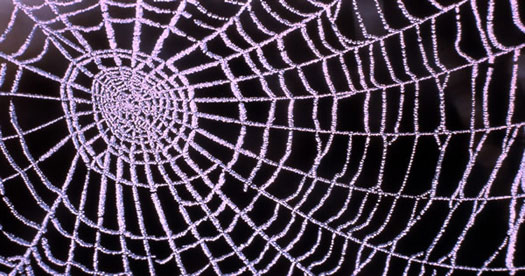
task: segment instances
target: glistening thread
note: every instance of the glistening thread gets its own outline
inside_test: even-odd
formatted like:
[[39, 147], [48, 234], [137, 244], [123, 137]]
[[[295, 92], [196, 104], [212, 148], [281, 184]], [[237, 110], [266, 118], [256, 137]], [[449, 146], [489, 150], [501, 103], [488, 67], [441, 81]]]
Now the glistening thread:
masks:
[[525, 43], [525, 5], [517, 0], [394, 0], [208, 0], [132, 0], [1, 0], [0, 9], [0, 275], [466, 275], [520, 275], [525, 272], [525, 60], [522, 54]]

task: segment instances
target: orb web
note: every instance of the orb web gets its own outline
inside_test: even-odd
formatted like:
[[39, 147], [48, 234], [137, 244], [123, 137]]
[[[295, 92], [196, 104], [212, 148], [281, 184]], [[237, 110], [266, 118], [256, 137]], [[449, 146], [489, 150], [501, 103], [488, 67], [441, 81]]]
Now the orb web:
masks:
[[525, 271], [524, 232], [525, 208], [524, 91], [525, 61], [521, 55], [525, 44], [524, 6], [516, 0], [488, 1], [381, 1], [336, 0], [154, 1], [76, 1], [12, 0], [0, 4], [0, 275], [174, 275], [453, 275], [498, 273], [516, 275]]

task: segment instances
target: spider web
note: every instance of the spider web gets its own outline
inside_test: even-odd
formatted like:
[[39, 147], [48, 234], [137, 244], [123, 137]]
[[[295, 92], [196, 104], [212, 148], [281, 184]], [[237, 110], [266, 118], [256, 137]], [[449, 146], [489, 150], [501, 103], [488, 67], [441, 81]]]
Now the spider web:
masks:
[[62, 1], [13, 0], [0, 2], [0, 121], [0, 274], [118, 275], [123, 274], [344, 275], [448, 275], [467, 272], [477, 275], [494, 272], [513, 275], [525, 269], [524, 235], [525, 205], [524, 96], [525, 62], [521, 55], [525, 44], [524, 5], [511, 1], [364, 1], [350, 0], [328, 1], [255, 0], [235, 1]]

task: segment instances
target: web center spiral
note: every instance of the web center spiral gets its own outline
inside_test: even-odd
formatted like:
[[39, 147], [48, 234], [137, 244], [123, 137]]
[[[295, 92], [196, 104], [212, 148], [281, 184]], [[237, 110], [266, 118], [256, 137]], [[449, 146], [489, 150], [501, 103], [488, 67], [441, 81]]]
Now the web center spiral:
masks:
[[102, 51], [80, 58], [70, 66], [65, 76], [64, 84], [61, 89], [64, 110], [73, 141], [86, 164], [94, 164], [102, 171], [109, 166], [105, 162], [107, 154], [113, 155], [112, 160], [119, 159], [131, 165], [161, 164], [177, 158], [187, 142], [188, 132], [192, 127], [194, 110], [186, 92], [176, 74], [165, 67], [162, 60], [144, 55], [121, 50], [117, 51]]
[[[168, 123], [165, 118], [171, 118], [173, 114], [177, 112], [177, 104], [163, 96], [171, 87], [168, 85], [157, 85], [162, 81], [153, 76], [148, 76], [141, 72], [136, 72], [129, 68], [114, 68], [107, 71], [102, 72], [97, 75], [92, 89], [94, 110], [100, 111], [100, 115], [107, 123], [109, 128], [115, 137], [122, 141], [133, 142], [140, 138], [147, 139], [156, 139], [162, 137]], [[176, 131], [176, 127], [173, 127], [172, 131]]]

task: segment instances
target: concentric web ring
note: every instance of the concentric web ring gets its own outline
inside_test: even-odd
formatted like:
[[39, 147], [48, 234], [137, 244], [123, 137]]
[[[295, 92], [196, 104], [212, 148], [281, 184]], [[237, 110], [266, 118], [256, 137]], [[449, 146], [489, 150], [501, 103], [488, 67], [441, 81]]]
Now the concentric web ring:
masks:
[[518, 275], [525, 272], [525, 129], [525, 72], [522, 52], [525, 45], [525, 7], [516, 0], [461, 1], [439, 0], [414, 1], [352, 0], [294, 1], [290, 0], [200, 1], [73, 1], [17, 0], [0, 2], [0, 274], [11, 275], [381, 275]]

